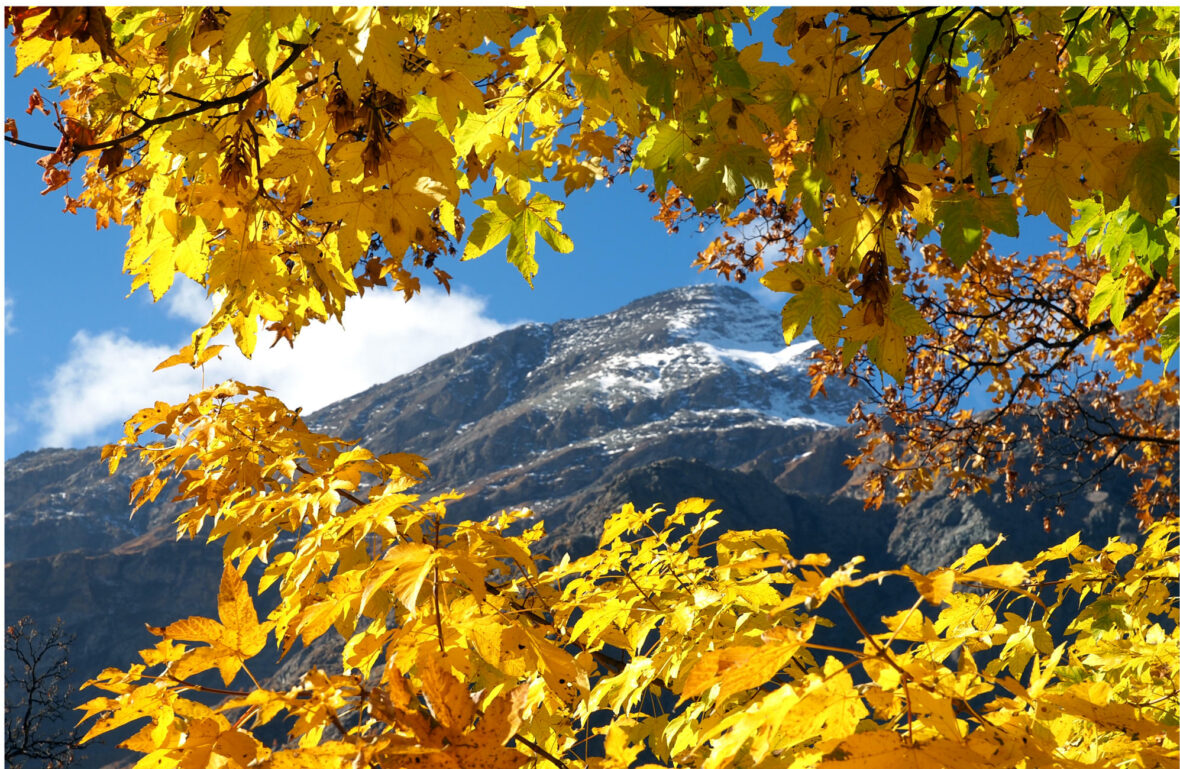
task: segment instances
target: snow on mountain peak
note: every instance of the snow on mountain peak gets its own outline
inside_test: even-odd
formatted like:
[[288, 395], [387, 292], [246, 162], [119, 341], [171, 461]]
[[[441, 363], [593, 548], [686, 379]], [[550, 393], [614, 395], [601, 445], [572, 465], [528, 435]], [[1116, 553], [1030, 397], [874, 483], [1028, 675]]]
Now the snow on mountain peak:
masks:
[[692, 410], [730, 409], [779, 423], [801, 417], [811, 425], [843, 423], [849, 405], [839, 395], [831, 402], [809, 398], [808, 367], [817, 342], [810, 337], [785, 346], [777, 313], [765, 307], [746, 292], [731, 286], [704, 285], [673, 289], [641, 299], [606, 315], [558, 324], [546, 361], [535, 373], [551, 382], [540, 399], [546, 413], [561, 413], [593, 402], [615, 409], [648, 402], [662, 414], [685, 408]]

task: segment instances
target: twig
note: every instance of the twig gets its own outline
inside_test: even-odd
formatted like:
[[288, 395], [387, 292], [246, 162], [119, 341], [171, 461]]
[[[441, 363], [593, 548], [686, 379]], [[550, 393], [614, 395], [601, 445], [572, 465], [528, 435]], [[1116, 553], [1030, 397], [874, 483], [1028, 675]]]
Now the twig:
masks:
[[[190, 109], [164, 116], [145, 119], [139, 127], [127, 134], [105, 141], [89, 144], [76, 144], [71, 147], [75, 154], [103, 149], [121, 144], [144, 134], [148, 129], [171, 122], [196, 115], [206, 111], [223, 107], [243, 104], [293, 65], [310, 43], [304, 44], [292, 44], [292, 53], [277, 67], [272, 75], [262, 79], [239, 94], [202, 103]], [[51, 152], [57, 151], [57, 147], [33, 143], [6, 136], [5, 140], [13, 144]]]
[[535, 743], [522, 735], [518, 734], [514, 738], [521, 742], [534, 751], [562, 769], [567, 769], [567, 765], [563, 762]]
[[915, 89], [909, 113], [900, 139], [897, 144], [898, 148], [898, 157], [897, 164], [900, 166], [904, 157], [906, 140], [915, 117], [917, 106], [920, 100], [922, 92], [921, 82], [929, 62], [930, 56], [938, 40], [939, 34], [944, 23], [954, 14], [954, 9], [938, 19], [935, 28], [923, 54], [916, 74], [914, 83]]

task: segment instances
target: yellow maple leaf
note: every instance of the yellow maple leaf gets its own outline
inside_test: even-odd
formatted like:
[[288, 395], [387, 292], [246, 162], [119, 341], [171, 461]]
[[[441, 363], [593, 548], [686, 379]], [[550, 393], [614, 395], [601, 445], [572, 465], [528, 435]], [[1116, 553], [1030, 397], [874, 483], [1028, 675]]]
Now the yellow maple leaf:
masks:
[[224, 683], [229, 684], [241, 668], [244, 661], [258, 654], [265, 645], [270, 622], [260, 624], [246, 585], [233, 567], [228, 564], [224, 568], [218, 599], [218, 610], [220, 621], [202, 617], [192, 617], [172, 623], [161, 632], [166, 639], [198, 642], [208, 644], [207, 648], [196, 650], [202, 660], [206, 660], [218, 668]]
[[914, 570], [908, 566], [905, 566], [897, 573], [910, 579], [924, 599], [933, 605], [940, 605], [952, 591], [955, 580], [955, 573], [949, 569], [941, 568], [927, 574], [923, 574]]

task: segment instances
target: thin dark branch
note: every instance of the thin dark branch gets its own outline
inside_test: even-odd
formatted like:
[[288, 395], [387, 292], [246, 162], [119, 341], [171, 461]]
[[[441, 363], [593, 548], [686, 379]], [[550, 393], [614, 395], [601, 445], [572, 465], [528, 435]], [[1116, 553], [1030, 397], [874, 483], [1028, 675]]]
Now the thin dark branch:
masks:
[[522, 735], [518, 734], [514, 738], [548, 760], [555, 765], [563, 769], [567, 769], [567, 765], [563, 762], [535, 743]]
[[[292, 52], [275, 70], [271, 76], [263, 78], [238, 94], [200, 103], [192, 108], [168, 115], [145, 119], [139, 127], [128, 133], [110, 140], [89, 144], [76, 144], [71, 148], [75, 154], [105, 149], [139, 137], [151, 128], [224, 107], [244, 104], [257, 93], [292, 66], [302, 53], [309, 47], [310, 43], [305, 44], [291, 44]], [[6, 136], [5, 140], [13, 144], [52, 152], [58, 148], [23, 141]]]
[[903, 26], [927, 11], [928, 9], [922, 8], [913, 12], [893, 17], [876, 17], [864, 15], [874, 21], [890, 21], [894, 19], [900, 19], [892, 27], [880, 33], [874, 32], [869, 34], [881, 37], [870, 49], [865, 57], [858, 66], [844, 76], [850, 76], [863, 70], [879, 48], [887, 38]]
[[683, 20], [693, 18], [705, 13], [725, 10], [725, 7], [719, 6], [687, 6], [683, 7], [675, 6], [651, 6], [645, 8], [661, 15], [678, 20]]
[[954, 14], [956, 10], [952, 10], [938, 18], [935, 28], [919, 63], [919, 67], [914, 80], [914, 94], [908, 116], [901, 136], [897, 144], [898, 148], [898, 165], [902, 164], [905, 152], [905, 143], [914, 120], [918, 104], [922, 94], [922, 79], [930, 60], [931, 55], [938, 40], [941, 29], [945, 22]]

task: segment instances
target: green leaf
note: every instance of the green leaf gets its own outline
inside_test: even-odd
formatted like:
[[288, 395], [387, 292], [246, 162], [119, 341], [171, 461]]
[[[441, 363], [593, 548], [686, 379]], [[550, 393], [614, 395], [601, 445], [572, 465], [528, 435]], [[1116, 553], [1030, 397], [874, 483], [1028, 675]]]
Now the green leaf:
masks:
[[825, 177], [810, 164], [804, 163], [796, 168], [789, 177], [788, 184], [788, 195], [799, 195], [803, 211], [808, 220], [814, 228], [822, 231], [824, 220]]
[[933, 334], [933, 329], [917, 308], [906, 299], [902, 291], [894, 291], [891, 296], [890, 303], [887, 312], [889, 319], [895, 324], [900, 327], [906, 336], [913, 336]]
[[1132, 214], [1130, 223], [1126, 230], [1131, 253], [1142, 270], [1148, 274], [1162, 274], [1162, 270], [1156, 271], [1162, 261], [1165, 266], [1169, 250], [1169, 241], [1175, 237], [1175, 210], [1171, 209], [1163, 215], [1158, 225], [1153, 224], [1139, 216]]
[[895, 326], [889, 325], [884, 328], [879, 336], [868, 339], [866, 343], [866, 350], [870, 360], [875, 366], [888, 375], [900, 386], [904, 385], [908, 358], [908, 352], [905, 342], [905, 338]]
[[676, 84], [673, 71], [662, 58], [650, 55], [644, 55], [638, 63], [634, 66], [632, 74], [636, 81], [645, 87], [645, 99], [651, 106], [666, 110], [672, 110], [675, 104]]
[[972, 142], [970, 146], [969, 160], [972, 179], [976, 188], [987, 195], [991, 195], [993, 191], [988, 163], [991, 152], [989, 145], [979, 142]]
[[609, 24], [610, 8], [596, 6], [594, 7], [575, 7], [567, 10], [562, 20], [561, 31], [566, 48], [583, 58], [587, 58], [599, 48]]
[[764, 151], [752, 147], [731, 144], [700, 147], [698, 151], [714, 150], [714, 154], [701, 157], [694, 169], [678, 174], [676, 180], [681, 189], [693, 198], [694, 204], [700, 211], [715, 204], [722, 215], [731, 211], [745, 198], [747, 178], [755, 187], [766, 189], [774, 183], [769, 157]]
[[674, 121], [665, 121], [652, 127], [636, 149], [637, 166], [652, 170], [657, 191], [663, 194], [674, 169], [682, 167], [687, 163], [687, 155], [695, 146], [691, 137]]
[[782, 325], [785, 342], [789, 344], [810, 324], [816, 339], [828, 349], [833, 350], [837, 348], [844, 314], [839, 305], [852, 303], [846, 289], [842, 291], [821, 285], [811, 285], [790, 299], [782, 309]]
[[962, 267], [982, 245], [984, 228], [1012, 237], [1018, 236], [1017, 213], [1009, 195], [997, 195], [980, 197], [964, 192], [959, 192], [938, 203], [934, 218], [943, 223], [941, 243], [943, 249], [956, 265]]
[[1176, 186], [1175, 179], [1178, 175], [1176, 158], [1172, 155], [1172, 145], [1167, 138], [1157, 137], [1143, 143], [1139, 150], [1130, 161], [1127, 173], [1131, 181], [1130, 201], [1133, 208], [1151, 223], [1157, 222], [1167, 206], [1171, 191]]
[[563, 231], [556, 214], [565, 206], [543, 194], [537, 194], [531, 200], [519, 202], [508, 195], [500, 194], [477, 202], [489, 212], [480, 216], [473, 224], [462, 259], [467, 260], [479, 257], [508, 237], [507, 260], [515, 265], [531, 286], [538, 269], [535, 257], [537, 234], [557, 252], [568, 253], [573, 250], [573, 242]]
[[1093, 324], [1098, 317], [1109, 308], [1112, 323], [1117, 331], [1120, 327], [1125, 312], [1126, 288], [1126, 278], [1116, 278], [1110, 273], [1105, 273], [1097, 285], [1088, 310], [1088, 323]]
[[554, 201], [542, 194], [537, 194], [532, 201], [526, 213], [533, 229], [551, 248], [560, 253], [570, 253], [573, 249], [573, 242], [562, 230], [561, 224], [557, 219], [557, 212], [564, 208], [564, 204]]
[[827, 274], [822, 262], [810, 252], [802, 261], [781, 264], [761, 277], [761, 283], [772, 291], [795, 293], [782, 309], [782, 325], [785, 341], [789, 344], [810, 324], [816, 338], [829, 350], [837, 350], [844, 316], [841, 305], [853, 305], [853, 297], [845, 284], [837, 278]]
[[497, 245], [509, 235], [513, 218], [519, 210], [519, 206], [507, 195], [496, 195], [476, 202], [488, 212], [482, 215], [473, 223], [463, 255], [461, 260], [469, 260], [479, 257]]
[[750, 82], [749, 75], [741, 65], [737, 56], [733, 55], [721, 55], [713, 64], [713, 70], [719, 85], [742, 89], [750, 89]]
[[1083, 238], [1087, 237], [1104, 218], [1105, 214], [1104, 206], [1097, 201], [1089, 199], [1079, 201], [1075, 201], [1075, 208], [1078, 214], [1077, 218], [1071, 225], [1069, 237], [1067, 244], [1071, 247], [1078, 245]]
[[1158, 338], [1163, 351], [1161, 357], [1166, 370], [1180, 343], [1180, 307], [1173, 307], [1158, 326]]

